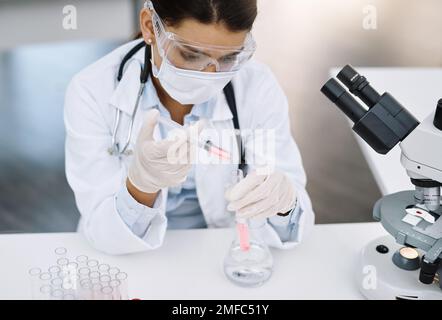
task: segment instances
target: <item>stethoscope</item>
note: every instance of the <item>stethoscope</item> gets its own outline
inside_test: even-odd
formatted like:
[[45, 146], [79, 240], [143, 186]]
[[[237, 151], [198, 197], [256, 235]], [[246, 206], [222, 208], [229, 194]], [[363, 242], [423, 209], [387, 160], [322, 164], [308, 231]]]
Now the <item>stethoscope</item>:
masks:
[[[150, 55], [150, 50], [146, 47], [145, 51], [144, 62], [140, 75], [140, 85], [137, 96], [132, 115], [130, 120], [128, 133], [125, 142], [122, 148], [117, 140], [117, 135], [119, 128], [121, 120], [122, 111], [116, 107], [115, 117], [111, 142], [111, 146], [108, 150], [110, 155], [115, 155], [119, 156], [124, 155], [129, 155], [133, 152], [127, 149], [131, 140], [133, 128], [135, 117], [139, 107], [140, 101], [145, 89], [149, 76], [150, 70], [149, 66], [151, 54]], [[122, 80], [124, 72], [124, 68], [127, 62], [141, 49], [146, 46], [146, 42], [142, 41], [131, 49], [123, 58], [121, 63], [119, 67], [117, 79], [119, 83]]]

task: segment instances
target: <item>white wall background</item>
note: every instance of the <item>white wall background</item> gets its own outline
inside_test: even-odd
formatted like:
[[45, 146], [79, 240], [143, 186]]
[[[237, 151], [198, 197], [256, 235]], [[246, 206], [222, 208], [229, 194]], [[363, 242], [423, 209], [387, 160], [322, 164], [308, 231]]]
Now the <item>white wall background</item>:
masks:
[[[61, 0], [41, 0], [37, 1], [23, 0], [16, 0], [10, 1], [0, 0], [0, 51], [23, 44], [91, 39], [122, 39], [130, 37], [133, 33], [133, 1], [127, 0], [71, 0], [67, 1]], [[67, 5], [73, 5], [77, 8], [78, 30], [65, 30], [62, 25], [63, 17], [63, 8]]]

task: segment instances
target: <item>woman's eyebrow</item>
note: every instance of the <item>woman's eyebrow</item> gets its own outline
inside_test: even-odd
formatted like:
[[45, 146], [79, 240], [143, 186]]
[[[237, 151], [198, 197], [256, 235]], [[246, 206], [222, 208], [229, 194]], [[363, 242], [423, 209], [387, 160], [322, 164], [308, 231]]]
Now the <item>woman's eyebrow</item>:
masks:
[[[196, 49], [195, 47], [184, 44], [182, 44], [182, 47], [194, 53], [202, 54], [206, 56], [211, 57], [211, 55], [203, 51]], [[222, 57], [228, 57], [237, 55], [240, 53], [237, 51], [232, 51], [232, 52], [225, 55]], [[244, 48], [243, 46], [240, 50]]]
[[189, 46], [184, 44], [181, 46], [187, 50], [188, 50], [194, 53], [202, 54], [207, 56], [211, 56], [209, 55], [203, 51], [197, 49], [191, 46]]
[[223, 56], [222, 57], [222, 58], [231, 57], [239, 55], [239, 52], [235, 51], [236, 52], [232, 52]]

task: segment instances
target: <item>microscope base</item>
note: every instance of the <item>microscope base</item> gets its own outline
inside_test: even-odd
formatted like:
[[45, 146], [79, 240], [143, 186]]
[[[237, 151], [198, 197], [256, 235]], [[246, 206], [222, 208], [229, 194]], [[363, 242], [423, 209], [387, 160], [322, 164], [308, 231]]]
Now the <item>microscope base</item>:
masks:
[[[419, 269], [414, 271], [407, 271], [399, 268], [392, 262], [392, 257], [395, 252], [402, 247], [395, 242], [393, 237], [387, 235], [376, 239], [372, 241], [363, 249], [359, 258], [357, 270], [357, 283], [360, 291], [366, 298], [374, 300], [403, 300], [442, 300], [442, 290], [436, 282], [430, 285], [422, 284], [419, 280]], [[388, 249], [388, 253], [381, 253], [376, 249], [380, 245], [385, 245]]]

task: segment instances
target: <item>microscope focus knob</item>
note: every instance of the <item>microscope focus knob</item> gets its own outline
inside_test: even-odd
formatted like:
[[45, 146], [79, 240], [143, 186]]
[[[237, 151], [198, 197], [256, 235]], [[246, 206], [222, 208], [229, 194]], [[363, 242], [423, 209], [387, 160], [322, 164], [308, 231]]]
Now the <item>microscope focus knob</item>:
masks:
[[434, 124], [434, 126], [440, 130], [442, 130], [442, 99], [440, 99], [436, 108], [436, 111], [433, 124]]

